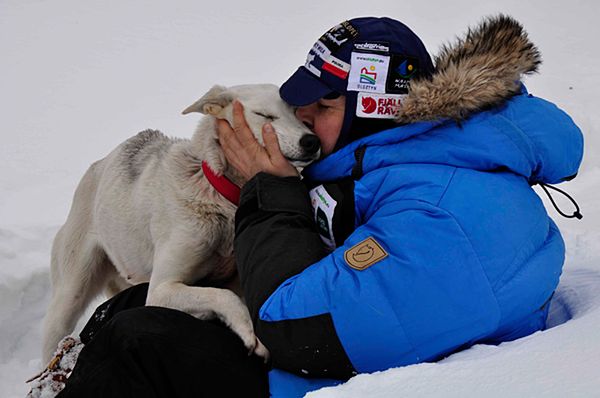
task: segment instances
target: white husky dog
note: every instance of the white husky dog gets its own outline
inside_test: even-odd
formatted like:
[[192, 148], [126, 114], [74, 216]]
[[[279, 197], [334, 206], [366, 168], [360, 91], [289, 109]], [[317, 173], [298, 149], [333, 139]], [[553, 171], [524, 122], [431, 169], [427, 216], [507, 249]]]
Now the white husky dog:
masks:
[[297, 167], [305, 166], [320, 156], [318, 138], [296, 118], [293, 109], [280, 99], [277, 86], [271, 85], [247, 85], [228, 88], [216, 86], [182, 113], [197, 112], [209, 115], [201, 120], [192, 139], [170, 139], [158, 131], [147, 130], [125, 141], [103, 159], [91, 165], [76, 189], [72, 206], [66, 222], [56, 235], [52, 249], [51, 272], [53, 291], [44, 326], [43, 360], [49, 360], [62, 337], [71, 332], [82, 313], [94, 297], [104, 290], [109, 297], [134, 284], [150, 281], [146, 304], [177, 309], [201, 319], [218, 318], [239, 335], [248, 349], [265, 358], [269, 353], [256, 337], [247, 308], [237, 294], [226, 288], [192, 286], [201, 280], [203, 285], [232, 287], [228, 283], [237, 275], [233, 258], [234, 214], [236, 207], [217, 192], [204, 176], [202, 161], [217, 175], [224, 175], [234, 182], [240, 183], [240, 176], [228, 166], [219, 145], [214, 118], [226, 119], [232, 124], [232, 102], [237, 99], [242, 103], [247, 124], [262, 145], [262, 124], [270, 122], [277, 134], [282, 153]]

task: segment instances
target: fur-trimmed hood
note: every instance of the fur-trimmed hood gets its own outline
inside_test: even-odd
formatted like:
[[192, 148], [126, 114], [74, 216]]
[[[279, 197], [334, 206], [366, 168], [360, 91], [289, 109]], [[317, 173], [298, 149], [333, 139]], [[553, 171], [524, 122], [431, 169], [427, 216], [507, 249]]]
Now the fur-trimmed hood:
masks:
[[391, 166], [408, 164], [441, 165], [485, 171], [508, 171], [524, 177], [530, 182], [558, 183], [576, 174], [583, 155], [583, 137], [580, 130], [566, 113], [550, 102], [529, 94], [519, 79], [523, 74], [534, 72], [540, 62], [540, 55], [519, 24], [509, 17], [501, 16], [488, 19], [471, 31], [454, 46], [444, 47], [437, 59], [437, 69], [430, 79], [413, 82], [408, 97], [399, 116], [400, 126], [356, 140], [306, 169], [304, 173], [310, 179], [319, 181], [332, 180], [349, 176], [356, 164], [358, 147], [366, 147], [362, 164], [363, 173]]
[[408, 123], [418, 121], [448, 119], [463, 120], [473, 113], [496, 106], [520, 91], [520, 82], [522, 75], [536, 72], [541, 62], [541, 56], [537, 48], [530, 40], [520, 23], [508, 16], [501, 15], [494, 17], [489, 17], [474, 29], [469, 29], [463, 38], [458, 38], [454, 44], [443, 46], [440, 52], [435, 58], [435, 71], [431, 77], [411, 82], [409, 93], [397, 118], [397, 122]]

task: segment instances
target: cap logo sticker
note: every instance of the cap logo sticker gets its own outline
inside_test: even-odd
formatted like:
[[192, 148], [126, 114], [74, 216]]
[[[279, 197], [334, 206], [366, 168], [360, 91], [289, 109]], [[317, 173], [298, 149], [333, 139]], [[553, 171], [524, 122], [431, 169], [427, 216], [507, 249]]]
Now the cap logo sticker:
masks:
[[362, 112], [366, 114], [371, 114], [376, 110], [377, 104], [376, 100], [372, 97], [368, 96], [370, 97], [362, 97], [361, 100]]
[[314, 50], [311, 50], [307, 56], [307, 58], [304, 67], [310, 71], [312, 73], [318, 77], [322, 76], [321, 75], [321, 70], [313, 64], [316, 58], [317, 54], [312, 51]]
[[365, 67], [361, 68], [360, 73], [359, 79], [360, 83], [375, 85], [377, 81], [376, 78], [377, 78], [377, 74], [378, 73], [374, 72], [376, 68], [372, 65], [368, 69]]
[[347, 89], [349, 91], [359, 91], [381, 93], [385, 93], [386, 83], [390, 57], [377, 54], [352, 52], [351, 57], [351, 65]]
[[335, 58], [331, 56], [331, 59], [327, 60], [323, 65], [322, 69], [336, 76], [341, 79], [345, 79], [348, 75], [350, 66], [342, 61]]
[[337, 58], [330, 54], [324, 58], [324, 63], [322, 69], [340, 78], [340, 79], [344, 79], [347, 77], [350, 70], [350, 64], [347, 63]]
[[410, 80], [419, 70], [418, 60], [416, 58], [408, 57], [401, 55], [392, 55], [389, 68], [389, 74], [387, 78], [386, 90], [388, 93], [407, 94], [410, 86]]
[[344, 256], [346, 263], [352, 268], [360, 271], [364, 270], [388, 256], [388, 254], [374, 238], [370, 237], [345, 251]]
[[322, 58], [324, 59], [325, 58], [331, 54], [331, 52], [322, 42], [318, 41], [313, 45], [312, 50], [313, 51]]
[[406, 79], [410, 78], [415, 71], [414, 65], [407, 60], [404, 60], [395, 70], [398, 75], [403, 78], [407, 78]]
[[[321, 71], [326, 71], [341, 79], [346, 79], [350, 70], [350, 64], [347, 63], [333, 56], [328, 48], [321, 41], [317, 41], [309, 52], [305, 66], [311, 72], [318, 77], [321, 77]], [[317, 61], [317, 57], [322, 62]]]
[[358, 94], [357, 101], [356, 116], [364, 118], [394, 119], [399, 110], [406, 95], [392, 94], [379, 94], [359, 92]]
[[354, 48], [358, 51], [372, 52], [389, 53], [389, 43], [385, 42], [361, 42], [354, 44]]
[[358, 36], [358, 31], [349, 21], [345, 21], [333, 27], [324, 34], [323, 34], [319, 40], [322, 43], [332, 52], [336, 52], [345, 42]]

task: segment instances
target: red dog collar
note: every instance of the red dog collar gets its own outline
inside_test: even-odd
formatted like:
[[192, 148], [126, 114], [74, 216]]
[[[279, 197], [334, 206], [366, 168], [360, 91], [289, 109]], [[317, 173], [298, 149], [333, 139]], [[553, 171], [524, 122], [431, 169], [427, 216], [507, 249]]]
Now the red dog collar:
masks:
[[209, 182], [221, 195], [227, 199], [236, 206], [239, 206], [240, 196], [241, 189], [228, 178], [224, 175], [220, 176], [217, 176], [204, 160], [202, 163], [202, 169], [205, 176]]

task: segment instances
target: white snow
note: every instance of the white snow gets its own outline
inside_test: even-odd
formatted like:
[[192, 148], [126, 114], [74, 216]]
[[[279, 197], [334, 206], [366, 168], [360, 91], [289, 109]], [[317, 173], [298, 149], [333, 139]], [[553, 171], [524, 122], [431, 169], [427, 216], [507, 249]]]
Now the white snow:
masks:
[[[345, 19], [361, 15], [393, 16], [405, 22], [423, 38], [431, 53], [486, 15], [504, 11], [520, 20], [542, 52], [544, 63], [539, 74], [525, 80], [531, 93], [557, 103], [572, 116], [585, 133], [586, 153], [580, 175], [572, 182], [560, 185], [576, 198], [584, 216], [583, 221], [565, 220], [549, 207], [567, 242], [567, 263], [551, 308], [552, 329], [497, 347], [477, 346], [434, 364], [421, 364], [353, 378], [343, 385], [314, 392], [309, 397], [481, 397], [585, 397], [600, 396], [600, 208], [600, 125], [599, 66], [600, 4], [593, 1], [449, 1], [400, 2], [395, 0], [294, 2], [267, 0], [221, 2], [137, 0], [122, 1], [2, 0], [0, 6], [0, 262], [0, 390], [5, 397], [24, 397], [29, 387], [23, 382], [40, 370], [40, 323], [49, 299], [49, 261], [52, 238], [67, 215], [74, 188], [89, 164], [107, 154], [119, 142], [145, 128], [157, 128], [170, 135], [190, 137], [198, 118], [179, 114], [214, 84], [280, 83], [302, 63], [309, 48], [323, 31]], [[567, 209], [569, 202], [558, 200]]]

